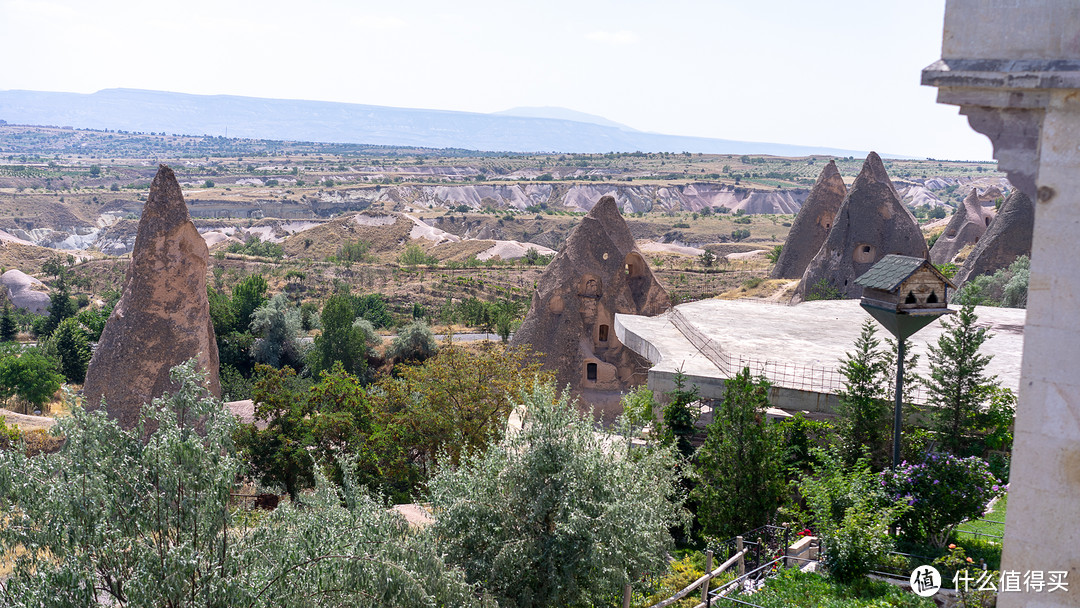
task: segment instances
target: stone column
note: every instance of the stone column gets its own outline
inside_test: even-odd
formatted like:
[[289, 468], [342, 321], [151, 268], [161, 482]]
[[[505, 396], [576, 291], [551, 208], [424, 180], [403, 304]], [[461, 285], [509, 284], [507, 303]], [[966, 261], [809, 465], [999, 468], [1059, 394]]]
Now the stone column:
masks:
[[[995, 157], [1012, 182], [1037, 202], [1024, 348], [1005, 533], [1002, 572], [1019, 572], [1019, 591], [1001, 590], [999, 607], [1080, 606], [1080, 263], [1080, 3], [1070, 0], [947, 0], [942, 59], [923, 71], [923, 84], [939, 87], [938, 102], [958, 105], [972, 127], [992, 139]], [[1043, 572], [1046, 580], [1055, 572], [1063, 572], [1067, 591], [1037, 591], [1023, 584], [1026, 572]]]

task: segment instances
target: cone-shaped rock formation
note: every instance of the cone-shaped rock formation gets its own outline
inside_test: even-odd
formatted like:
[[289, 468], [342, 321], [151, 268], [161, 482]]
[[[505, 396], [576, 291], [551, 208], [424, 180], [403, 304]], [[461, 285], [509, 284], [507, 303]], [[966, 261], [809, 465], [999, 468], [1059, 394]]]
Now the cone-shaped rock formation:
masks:
[[829, 296], [834, 291], [844, 298], [859, 298], [863, 289], [854, 281], [885, 255], [894, 254], [926, 258], [929, 254], [925, 240], [912, 215], [902, 204], [880, 158], [875, 152], [871, 152], [841, 205], [827, 239], [804, 273], [794, 300], [799, 301]]
[[655, 315], [670, 308], [670, 297], [654, 278], [617, 207], [613, 196], [604, 196], [570, 235], [565, 246], [546, 268], [533, 295], [531, 309], [513, 339], [513, 345], [530, 345], [545, 368], [554, 371], [560, 386], [570, 385], [575, 391], [620, 391], [643, 381], [649, 363], [622, 344], [615, 335], [613, 324], [615, 314]]
[[949, 263], [964, 247], [977, 243], [986, 231], [993, 217], [992, 212], [982, 206], [977, 190], [973, 188], [953, 215], [942, 234], [938, 238], [930, 252], [932, 263], [937, 264]]
[[833, 224], [837, 213], [847, 193], [847, 189], [834, 161], [830, 161], [823, 169], [793, 223], [780, 255], [770, 275], [774, 279], [799, 279], [825, 241]]
[[1018, 189], [1014, 189], [1002, 205], [998, 213], [972, 252], [967, 257], [953, 281], [959, 286], [969, 279], [986, 274], [990, 274], [1007, 267], [1020, 255], [1031, 255], [1034, 218], [1035, 211], [1031, 200]]
[[168, 375], [172, 367], [193, 357], [207, 374], [207, 388], [215, 395], [220, 395], [218, 352], [207, 299], [206, 272], [209, 256], [206, 244], [191, 220], [178, 183], [171, 169], [161, 164], [153, 182], [141, 217], [122, 296], [108, 320], [88, 369], [84, 389], [86, 403], [89, 408], [99, 407], [103, 397], [110, 416], [117, 418], [123, 427], [131, 428], [137, 421], [141, 406], [175, 387]]

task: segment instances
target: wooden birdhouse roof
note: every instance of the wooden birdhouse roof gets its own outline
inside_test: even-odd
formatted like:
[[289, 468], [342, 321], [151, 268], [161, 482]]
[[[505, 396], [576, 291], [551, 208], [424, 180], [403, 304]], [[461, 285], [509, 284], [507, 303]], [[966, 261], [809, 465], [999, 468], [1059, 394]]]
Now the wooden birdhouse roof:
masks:
[[856, 279], [855, 283], [864, 287], [889, 292], [895, 292], [902, 283], [923, 267], [928, 268], [952, 289], [957, 289], [953, 283], [926, 259], [889, 253], [871, 267], [866, 273]]

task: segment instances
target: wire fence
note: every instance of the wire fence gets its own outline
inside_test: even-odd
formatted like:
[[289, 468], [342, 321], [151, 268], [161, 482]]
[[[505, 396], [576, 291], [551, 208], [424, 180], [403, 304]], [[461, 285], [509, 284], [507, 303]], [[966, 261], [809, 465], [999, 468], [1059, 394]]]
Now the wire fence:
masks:
[[[676, 308], [672, 312], [670, 319], [672, 323], [725, 377], [730, 378], [745, 368], [749, 368], [752, 375], [765, 377], [773, 386], [808, 392], [828, 394], [838, 394], [844, 388], [846, 379], [837, 369], [828, 367], [758, 359], [747, 355], [730, 353], [717, 342], [703, 333]], [[905, 403], [925, 404], [927, 400], [922, 387], [916, 384], [905, 397]]]

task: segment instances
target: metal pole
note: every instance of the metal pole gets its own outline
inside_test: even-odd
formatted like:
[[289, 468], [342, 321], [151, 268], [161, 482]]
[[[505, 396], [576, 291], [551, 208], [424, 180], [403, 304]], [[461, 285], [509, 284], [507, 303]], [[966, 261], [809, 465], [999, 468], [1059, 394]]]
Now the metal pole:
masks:
[[893, 468], [895, 469], [899, 466], [901, 450], [902, 404], [903, 406], [903, 378], [905, 351], [905, 340], [897, 335], [897, 368], [895, 398], [893, 445]]
[[[710, 581], [706, 580], [702, 587], [703, 590], [702, 595], [702, 601], [707, 607], [710, 606], [709, 589], [710, 585]], [[706, 560], [705, 572], [710, 573], [713, 568], [713, 556], [714, 554], [712, 550], [707, 550], [705, 554], [705, 562]]]

